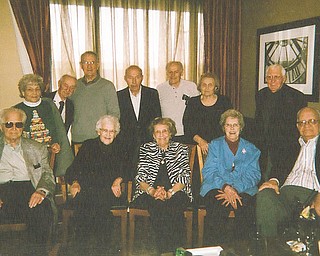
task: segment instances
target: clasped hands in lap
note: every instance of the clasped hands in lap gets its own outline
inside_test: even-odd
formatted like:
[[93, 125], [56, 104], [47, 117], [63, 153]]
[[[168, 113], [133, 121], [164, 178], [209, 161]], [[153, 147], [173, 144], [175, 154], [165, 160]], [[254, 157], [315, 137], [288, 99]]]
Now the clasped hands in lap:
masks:
[[242, 205], [242, 199], [239, 195], [237, 191], [232, 187], [228, 185], [223, 189], [225, 190], [219, 190], [217, 191], [221, 194], [216, 195], [215, 198], [220, 201], [221, 199], [222, 201], [222, 205], [226, 205], [224, 206], [226, 207], [230, 205], [235, 209], [239, 208], [238, 207], [238, 203], [241, 207]]
[[150, 194], [155, 200], [159, 200], [164, 201], [170, 199], [172, 197], [172, 193], [169, 192], [171, 191], [166, 191], [164, 187], [162, 186], [157, 186], [157, 188], [154, 188], [153, 191], [150, 192]]

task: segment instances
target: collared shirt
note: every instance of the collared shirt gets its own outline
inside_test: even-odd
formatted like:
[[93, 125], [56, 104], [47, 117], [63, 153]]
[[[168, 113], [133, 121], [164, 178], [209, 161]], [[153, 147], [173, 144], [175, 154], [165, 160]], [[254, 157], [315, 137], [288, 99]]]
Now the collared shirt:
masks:
[[316, 147], [317, 141], [319, 136], [316, 137], [305, 142], [300, 136], [299, 141], [301, 147], [299, 155], [293, 168], [286, 180], [283, 186], [292, 185], [304, 187], [313, 190], [320, 191], [320, 187], [319, 182], [317, 178], [315, 166], [315, 159]]
[[0, 160], [0, 184], [2, 184], [11, 181], [29, 181], [30, 179], [28, 173], [28, 172], [25, 161], [23, 157], [23, 152], [21, 147], [21, 143], [20, 143], [14, 148], [9, 144], [5, 143], [1, 159]]
[[55, 97], [54, 96], [53, 101], [59, 110], [60, 105], [60, 101], [62, 101], [64, 102], [64, 106], [62, 112], [61, 111], [61, 116], [64, 124], [65, 122], [66, 106], [66, 100], [63, 101], [61, 98], [58, 92], [56, 92]]
[[100, 75], [98, 73], [97, 76], [91, 81], [87, 82], [87, 80], [85, 76], [81, 79], [82, 81], [86, 86], [94, 83], [100, 79]]
[[199, 92], [195, 83], [190, 81], [184, 80], [181, 79], [178, 87], [171, 86], [168, 81], [165, 82], [157, 86], [157, 90], [158, 90], [161, 108], [162, 116], [164, 117], [168, 117], [175, 121], [177, 132], [176, 136], [184, 135], [184, 131], [183, 124], [182, 120], [186, 105], [186, 100], [183, 99], [183, 94], [189, 97], [193, 97], [199, 95]]
[[129, 92], [131, 100], [133, 107], [137, 120], [138, 120], [139, 116], [140, 107], [141, 97], [141, 86], [139, 91], [136, 96], [132, 93], [130, 89], [129, 88]]

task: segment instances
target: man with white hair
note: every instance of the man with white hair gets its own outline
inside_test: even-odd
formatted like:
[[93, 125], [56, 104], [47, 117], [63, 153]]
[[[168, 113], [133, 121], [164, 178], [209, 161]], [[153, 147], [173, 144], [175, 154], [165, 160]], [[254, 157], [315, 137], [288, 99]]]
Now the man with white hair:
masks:
[[177, 133], [174, 138], [175, 141], [182, 142], [186, 142], [184, 135], [183, 121], [182, 121], [185, 109], [187, 103], [189, 98], [199, 95], [196, 84], [194, 82], [181, 79], [183, 72], [183, 64], [179, 61], [169, 61], [166, 66], [167, 81], [157, 86], [159, 94], [162, 116], [171, 118], [175, 122]]
[[263, 88], [257, 93], [256, 100], [256, 110], [255, 119], [257, 127], [257, 139], [256, 146], [261, 150], [260, 167], [261, 167], [263, 180], [268, 180], [270, 172], [277, 171], [280, 176], [282, 180], [287, 176], [283, 176], [283, 171], [284, 169], [288, 170], [295, 160], [293, 152], [298, 149], [296, 146], [296, 140], [298, 139], [299, 135], [296, 129], [296, 113], [302, 108], [307, 106], [307, 103], [304, 94], [297, 90], [285, 84], [286, 78], [286, 70], [279, 64], [274, 64], [267, 68], [265, 77], [268, 87]]

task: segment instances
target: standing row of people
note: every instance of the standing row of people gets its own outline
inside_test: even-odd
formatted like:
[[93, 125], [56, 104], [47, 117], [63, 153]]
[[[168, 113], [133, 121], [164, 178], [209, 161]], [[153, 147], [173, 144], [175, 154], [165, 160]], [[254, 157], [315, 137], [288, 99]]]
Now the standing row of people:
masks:
[[[80, 64], [85, 76], [77, 81], [74, 77], [66, 75], [61, 78], [58, 91], [47, 96], [52, 99], [41, 98], [43, 83], [41, 77], [34, 75], [26, 75], [19, 82], [20, 95], [25, 100], [15, 106], [26, 113], [26, 120], [21, 113], [17, 121], [11, 118], [11, 110], [2, 117], [6, 120], [1, 124], [5, 137], [3, 141], [8, 143], [6, 129], [16, 131], [19, 146], [21, 135], [50, 146], [57, 155], [55, 175], [63, 175], [71, 164], [67, 174], [68, 180], [72, 187], [72, 193], [79, 201], [81, 212], [90, 219], [90, 207], [86, 204], [97, 191], [90, 191], [96, 184], [99, 171], [108, 167], [112, 169], [106, 181], [98, 180], [102, 186], [108, 183], [114, 196], [120, 197], [120, 183], [125, 179], [136, 179], [136, 198], [143, 194], [148, 205], [154, 205], [149, 210], [158, 226], [163, 219], [158, 208], [158, 201], [163, 206], [168, 199], [177, 198], [180, 191], [184, 191], [183, 203], [192, 200], [188, 167], [180, 166], [187, 163], [186, 149], [180, 144], [171, 141], [187, 143], [194, 142], [199, 145], [203, 154], [209, 155], [203, 171], [204, 179], [200, 194], [205, 197], [208, 210], [208, 219], [212, 221], [215, 231], [222, 226], [227, 216], [226, 206], [238, 211], [239, 225], [251, 217], [241, 207], [251, 205], [261, 177], [259, 164], [260, 148], [262, 152], [263, 180], [267, 182], [259, 189], [274, 188], [273, 178], [269, 182], [270, 173], [276, 173], [279, 180], [284, 180], [289, 167], [295, 163], [296, 140], [298, 135], [295, 131], [296, 120], [295, 113], [307, 104], [303, 94], [285, 85], [285, 71], [281, 65], [270, 66], [266, 72], [267, 88], [260, 91], [257, 96], [256, 120], [259, 133], [257, 144], [258, 148], [239, 136], [244, 124], [242, 114], [232, 109], [232, 104], [228, 98], [219, 94], [219, 80], [214, 74], [205, 74], [201, 77], [198, 89], [194, 83], [181, 79], [183, 68], [180, 62], [171, 62], [166, 66], [168, 81], [158, 86], [157, 90], [142, 85], [143, 76], [141, 68], [134, 65], [127, 68], [124, 77], [128, 87], [116, 93], [113, 83], [99, 76], [99, 58], [94, 52], [85, 52], [81, 57]], [[87, 152], [92, 158], [88, 163], [94, 163], [91, 173], [82, 172], [79, 163], [86, 158], [85, 154], [71, 165], [73, 158], [67, 136], [71, 124], [72, 144], [84, 143], [83, 152]], [[103, 159], [109, 154], [111, 160], [113, 149], [118, 142], [126, 157], [122, 167], [113, 168], [114, 161], [122, 162], [124, 158], [109, 161], [107, 165]], [[42, 195], [41, 199], [35, 201], [35, 206], [54, 193], [48, 189], [41, 187], [41, 183], [31, 183], [38, 194]], [[303, 127], [319, 124], [319, 116], [315, 115], [310, 119], [301, 119], [303, 112], [298, 114], [298, 124]], [[5, 184], [25, 180], [11, 172], [9, 181], [3, 171], [1, 170], [0, 183]], [[120, 117], [121, 130], [118, 137], [117, 120], [111, 119]], [[5, 166], [6, 159], [0, 158], [0, 166]], [[76, 196], [81, 190], [86, 192], [81, 197]], [[93, 162], [100, 153], [101, 161]], [[306, 143], [303, 132], [299, 129], [302, 139]], [[149, 135], [147, 131], [151, 123], [152, 131]], [[168, 231], [163, 229], [159, 234], [164, 234]], [[171, 207], [172, 199], [165, 210]], [[148, 196], [157, 200], [155, 204]], [[160, 115], [171, 119], [161, 118], [157, 119]], [[90, 184], [86, 178], [93, 178]], [[27, 181], [34, 181], [29, 176]], [[80, 223], [87, 222], [80, 218]], [[16, 149], [16, 144], [11, 147]]]

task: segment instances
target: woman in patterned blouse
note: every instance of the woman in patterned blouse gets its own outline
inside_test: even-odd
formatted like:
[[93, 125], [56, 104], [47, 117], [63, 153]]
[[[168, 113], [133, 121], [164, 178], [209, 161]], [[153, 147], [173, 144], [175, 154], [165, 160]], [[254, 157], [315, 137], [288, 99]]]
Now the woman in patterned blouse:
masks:
[[137, 175], [136, 176], [136, 192], [134, 198], [134, 204], [147, 208], [150, 214], [152, 224], [156, 237], [160, 252], [169, 252], [182, 245], [180, 240], [183, 236], [184, 218], [183, 214], [186, 207], [192, 200], [190, 181], [190, 171], [187, 146], [170, 140], [176, 133], [175, 122], [169, 118], [155, 118], [150, 126], [150, 131], [154, 138], [154, 142], [145, 143], [140, 147], [140, 151]]

